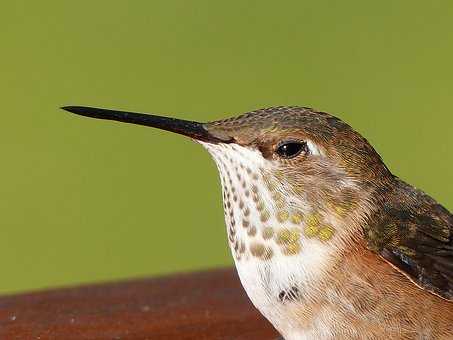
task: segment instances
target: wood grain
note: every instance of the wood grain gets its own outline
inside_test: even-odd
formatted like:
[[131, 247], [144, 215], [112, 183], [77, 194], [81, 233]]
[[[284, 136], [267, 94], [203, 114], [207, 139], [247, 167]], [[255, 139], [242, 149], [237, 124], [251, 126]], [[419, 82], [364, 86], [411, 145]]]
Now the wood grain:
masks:
[[223, 269], [189, 274], [181, 274], [159, 278], [136, 280], [126, 282], [102, 284], [0, 297], [0, 339], [191, 339], [275, 339], [278, 335], [269, 323], [252, 306], [241, 287], [236, 273], [231, 269]]

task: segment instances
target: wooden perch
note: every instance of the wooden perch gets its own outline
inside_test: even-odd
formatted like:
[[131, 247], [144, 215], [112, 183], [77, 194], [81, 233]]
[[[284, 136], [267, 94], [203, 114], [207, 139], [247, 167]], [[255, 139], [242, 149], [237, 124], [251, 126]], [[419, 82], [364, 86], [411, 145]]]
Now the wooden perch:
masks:
[[231, 268], [188, 274], [182, 274], [152, 279], [144, 279], [125, 282], [101, 284], [0, 297], [0, 339], [141, 339], [275, 339], [278, 335], [272, 327], [253, 307], [240, 284], [236, 273]]

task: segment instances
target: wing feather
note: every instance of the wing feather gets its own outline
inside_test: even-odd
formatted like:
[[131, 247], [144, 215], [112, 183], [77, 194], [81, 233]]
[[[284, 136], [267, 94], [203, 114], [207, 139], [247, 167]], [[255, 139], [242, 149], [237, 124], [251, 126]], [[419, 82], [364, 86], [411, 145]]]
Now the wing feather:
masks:
[[449, 300], [453, 300], [453, 217], [447, 210], [426, 194], [400, 181], [400, 186], [393, 195], [386, 198], [383, 209], [380, 209], [372, 219], [374, 223], [367, 227], [365, 233], [369, 247], [375, 251], [408, 277], [420, 287]]

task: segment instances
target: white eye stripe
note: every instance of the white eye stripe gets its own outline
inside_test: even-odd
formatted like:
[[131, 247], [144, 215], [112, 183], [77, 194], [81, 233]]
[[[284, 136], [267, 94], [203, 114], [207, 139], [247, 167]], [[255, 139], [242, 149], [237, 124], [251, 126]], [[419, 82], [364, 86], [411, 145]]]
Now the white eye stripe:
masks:
[[313, 155], [320, 155], [324, 156], [324, 154], [320, 148], [318, 148], [318, 146], [310, 140], [307, 140], [306, 142], [310, 153]]

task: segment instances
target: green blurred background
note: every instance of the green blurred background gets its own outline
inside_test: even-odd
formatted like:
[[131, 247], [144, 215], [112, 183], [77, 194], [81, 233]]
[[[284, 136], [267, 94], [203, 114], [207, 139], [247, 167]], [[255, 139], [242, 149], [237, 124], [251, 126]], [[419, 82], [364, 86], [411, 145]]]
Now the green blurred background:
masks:
[[336, 114], [365, 135], [377, 149], [393, 172], [432, 195], [448, 208], [453, 209], [452, 134], [453, 112], [451, 108], [453, 88], [453, 1], [224, 1], [9, 1], [2, 5], [0, 38], [1, 50], [0, 76], [1, 104], [0, 149], [2, 157], [1, 171], [0, 293], [64, 285], [153, 275], [232, 264], [227, 247], [219, 186], [215, 165], [201, 147], [179, 136], [142, 127], [76, 117], [57, 108], [63, 105], [87, 105], [159, 113], [187, 119], [212, 120], [271, 105], [298, 105], [311, 106]]

